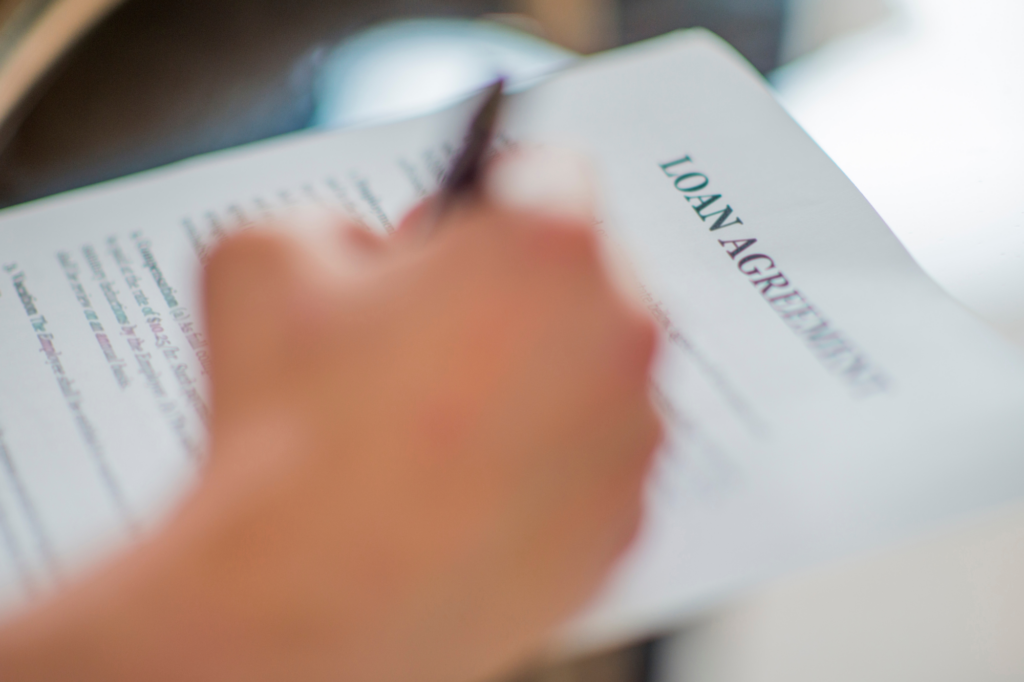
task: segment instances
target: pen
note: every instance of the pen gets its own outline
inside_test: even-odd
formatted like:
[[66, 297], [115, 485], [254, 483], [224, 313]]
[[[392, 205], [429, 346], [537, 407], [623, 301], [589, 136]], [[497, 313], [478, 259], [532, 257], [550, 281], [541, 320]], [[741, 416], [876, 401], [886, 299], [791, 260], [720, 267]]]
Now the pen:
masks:
[[483, 162], [486, 154], [492, 143], [505, 84], [505, 78], [500, 78], [487, 87], [484, 101], [472, 119], [466, 133], [464, 145], [454, 159], [442, 182], [436, 198], [431, 220], [427, 221], [426, 232], [433, 232], [442, 217], [457, 203], [462, 200], [475, 197], [479, 194], [483, 171]]

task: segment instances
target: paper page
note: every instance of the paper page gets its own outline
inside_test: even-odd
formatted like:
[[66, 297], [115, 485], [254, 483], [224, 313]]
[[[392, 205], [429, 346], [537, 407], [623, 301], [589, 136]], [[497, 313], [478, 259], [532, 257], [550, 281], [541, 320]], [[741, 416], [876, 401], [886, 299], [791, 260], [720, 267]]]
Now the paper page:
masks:
[[602, 599], [571, 633], [576, 642], [604, 642], [652, 631], [766, 576], [874, 544], [1019, 496], [1024, 490], [1024, 369], [1019, 353], [953, 302], [922, 272], [851, 183], [779, 107], [753, 71], [728, 58], [728, 48], [708, 34], [695, 33], [683, 40], [669, 37], [594, 60], [521, 104], [511, 136], [580, 147], [597, 159], [608, 204], [603, 228], [630, 252], [668, 337], [658, 384], [670, 407], [671, 438], [652, 486], [650, 519], [641, 540]]
[[[601, 229], [631, 257], [665, 333], [657, 384], [671, 432], [651, 481], [650, 516], [641, 538], [594, 607], [570, 632], [571, 641], [589, 646], [652, 631], [774, 573], [891, 538], [1020, 495], [1024, 488], [1023, 426], [1015, 418], [1024, 405], [1024, 363], [1015, 351], [958, 308], [925, 277], [851, 184], [773, 101], [757, 77], [714, 38], [699, 33], [673, 36], [596, 59], [514, 99], [507, 115], [505, 141], [577, 146], [594, 158], [606, 193]], [[201, 466], [206, 412], [203, 331], [195, 326], [199, 259], [220, 235], [306, 202], [338, 207], [385, 232], [417, 198], [432, 190], [472, 109], [472, 102], [441, 114], [383, 128], [305, 135], [203, 159], [7, 212], [0, 221], [0, 387], [0, 585], [9, 605], [45, 590], [150, 526], [183, 491]]]
[[248, 150], [180, 164], [174, 168], [6, 212], [0, 224], [0, 418], [0, 601], [12, 607], [52, 587], [153, 525], [179, 497], [201, 466], [209, 407], [206, 396], [206, 342], [200, 329], [197, 285], [201, 259], [223, 233], [289, 213], [297, 206], [318, 205], [336, 209], [386, 233], [409, 206], [433, 189], [447, 165], [473, 106], [463, 108], [396, 126], [337, 135], [301, 135]]

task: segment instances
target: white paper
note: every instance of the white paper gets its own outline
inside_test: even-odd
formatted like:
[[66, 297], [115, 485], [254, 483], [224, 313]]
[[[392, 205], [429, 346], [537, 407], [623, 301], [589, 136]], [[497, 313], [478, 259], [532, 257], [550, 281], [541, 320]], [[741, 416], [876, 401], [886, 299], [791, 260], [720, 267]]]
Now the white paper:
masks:
[[[1024, 379], [1020, 354], [952, 301], [921, 271], [855, 188], [775, 102], [753, 71], [730, 61], [712, 38], [697, 33], [679, 43], [669, 38], [597, 60], [528, 103], [532, 139], [576, 145], [598, 158], [608, 202], [606, 229], [633, 254], [638, 272], [685, 342], [667, 344], [660, 384], [682, 420], [652, 485], [652, 510], [645, 535], [606, 593], [570, 634], [578, 642], [610, 641], [666, 625], [766, 576], [902, 535], [1020, 495], [1024, 486]], [[885, 391], [865, 392], [846, 381], [790, 328], [768, 299], [796, 288], [885, 384]], [[754, 254], [770, 255], [792, 285], [764, 295], [737, 267], [741, 258]], [[715, 217], [703, 222], [687, 197], [723, 195], [704, 215], [730, 204], [744, 224], [711, 231]], [[668, 170], [705, 173], [711, 182], [699, 195], [679, 192], [660, 166], [689, 155], [694, 161]], [[719, 241], [758, 239], [734, 261], [727, 253], [741, 246]]]
[[[567, 633], [573, 644], [591, 646], [652, 632], [772, 574], [890, 539], [1019, 496], [1024, 490], [1024, 363], [1018, 353], [949, 300], [920, 270], [848, 180], [781, 110], [755, 74], [716, 39], [698, 32], [671, 36], [594, 59], [511, 101], [503, 140], [578, 147], [594, 159], [605, 191], [601, 229], [630, 255], [665, 331], [658, 381], [671, 433], [651, 482], [648, 522], [642, 536], [594, 605]], [[0, 220], [0, 430], [0, 586], [12, 606], [68, 577], [160, 519], [202, 465], [204, 404], [203, 332], [195, 327], [199, 258], [219, 234], [312, 202], [340, 208], [383, 231], [435, 185], [473, 107], [472, 101], [448, 112], [382, 128], [304, 135], [202, 159], [6, 212]], [[102, 287], [104, 276], [129, 320], [120, 322]], [[18, 280], [37, 311], [31, 316], [15, 288]], [[107, 359], [97, 333], [106, 334], [114, 359]], [[131, 348], [126, 325], [143, 343]], [[90, 306], [75, 295], [80, 283]], [[73, 381], [63, 394], [58, 379]]]

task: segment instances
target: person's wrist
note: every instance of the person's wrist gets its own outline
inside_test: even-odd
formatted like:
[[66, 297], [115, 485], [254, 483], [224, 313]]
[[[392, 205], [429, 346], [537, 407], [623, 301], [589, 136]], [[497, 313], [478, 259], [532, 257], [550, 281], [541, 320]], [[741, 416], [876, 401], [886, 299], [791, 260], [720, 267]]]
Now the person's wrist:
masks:
[[0, 680], [7, 682], [63, 680], [117, 682], [223, 679], [215, 671], [234, 673], [244, 668], [244, 661], [232, 663], [233, 658], [242, 659], [239, 628], [226, 621], [232, 616], [219, 606], [220, 596], [208, 570], [210, 552], [203, 549], [216, 542], [223, 515], [216, 495], [209, 495], [205, 484], [192, 495], [169, 525], [85, 578], [0, 627]]
[[[147, 547], [119, 558], [96, 573], [9, 622], [0, 631], [0, 678], [12, 682], [35, 680], [117, 681], [135, 679], [154, 679], [153, 643], [166, 636], [162, 630], [168, 625], [154, 605], [156, 579], [146, 565], [155, 563], [146, 556], [154, 549]], [[160, 588], [167, 600], [175, 586], [165, 584]]]

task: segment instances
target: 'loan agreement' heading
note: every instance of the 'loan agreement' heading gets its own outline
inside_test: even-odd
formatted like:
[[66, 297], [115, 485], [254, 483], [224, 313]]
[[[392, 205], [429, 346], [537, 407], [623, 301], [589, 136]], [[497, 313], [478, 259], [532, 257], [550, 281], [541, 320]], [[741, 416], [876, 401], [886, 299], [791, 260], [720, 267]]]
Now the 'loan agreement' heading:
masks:
[[[737, 238], [733, 229], [727, 235], [717, 240], [727, 256], [735, 263], [738, 271], [748, 279], [757, 292], [793, 333], [801, 338], [823, 366], [846, 383], [859, 395], [869, 395], [885, 391], [890, 383], [889, 377], [852, 344], [832, 324], [794, 285], [773, 258], [755, 248], [759, 239], [751, 237]], [[691, 157], [687, 156], [658, 166], [684, 196], [691, 207], [712, 232], [746, 225], [722, 194], [714, 192], [709, 176], [697, 170]]]

